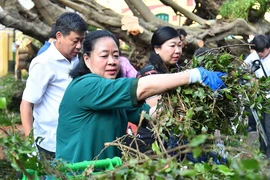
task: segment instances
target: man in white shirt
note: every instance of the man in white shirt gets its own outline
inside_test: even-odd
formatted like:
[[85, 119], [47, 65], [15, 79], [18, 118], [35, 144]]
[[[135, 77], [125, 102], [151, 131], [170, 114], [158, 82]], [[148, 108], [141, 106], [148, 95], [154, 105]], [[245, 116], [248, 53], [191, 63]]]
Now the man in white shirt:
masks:
[[[250, 53], [246, 58], [244, 61], [244, 66], [249, 66], [247, 67], [251, 69], [253, 65], [253, 63], [255, 60], [259, 60], [260, 59], [256, 51], [255, 51], [253, 46], [250, 46]], [[247, 106], [245, 110], [249, 112], [251, 114], [248, 117], [248, 125], [247, 132], [250, 132], [257, 131], [256, 127], [257, 125], [255, 120], [251, 112], [251, 109], [248, 107]], [[255, 70], [255, 74], [257, 73]], [[252, 42], [251, 43], [252, 45]]]
[[39, 152], [46, 156], [46, 158], [54, 158], [56, 146], [56, 131], [58, 123], [58, 109], [66, 88], [70, 82], [69, 71], [78, 64], [78, 53], [82, 46], [82, 42], [85, 36], [88, 27], [85, 21], [77, 14], [68, 12], [61, 15], [57, 20], [55, 24], [56, 39], [46, 51], [32, 60], [29, 69], [29, 76], [27, 80], [26, 87], [24, 91], [20, 108], [22, 123], [25, 135], [28, 136], [33, 128], [33, 130], [35, 139], [39, 138], [43, 139], [36, 143]]
[[[269, 37], [265, 35], [256, 35], [252, 41], [252, 44], [254, 44], [254, 46], [253, 48], [256, 52], [259, 57], [260, 64], [261, 64], [259, 69], [255, 71], [255, 74], [257, 78], [265, 77], [269, 77], [270, 75], [270, 37]], [[266, 145], [261, 137], [260, 138], [260, 150], [264, 153], [266, 154], [267, 158], [270, 158], [270, 114], [263, 112], [261, 120], [261, 123], [265, 132], [267, 141], [267, 145]], [[270, 97], [270, 94], [269, 94], [265, 97], [268, 98]], [[270, 108], [270, 107], [266, 107], [266, 108]]]

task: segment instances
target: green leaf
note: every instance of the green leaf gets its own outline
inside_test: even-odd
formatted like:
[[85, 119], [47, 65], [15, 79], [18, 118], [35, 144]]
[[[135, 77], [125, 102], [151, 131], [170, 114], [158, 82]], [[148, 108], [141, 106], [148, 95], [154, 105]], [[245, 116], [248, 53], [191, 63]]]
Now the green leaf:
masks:
[[232, 170], [227, 167], [228, 166], [223, 165], [219, 165], [218, 168], [219, 172], [220, 172], [225, 175], [227, 176], [231, 176], [234, 175], [234, 172], [230, 171]]
[[258, 161], [254, 159], [243, 159], [245, 160], [241, 160], [243, 161], [241, 162], [245, 169], [248, 170], [257, 170], [255, 171], [260, 170], [260, 167]]
[[193, 114], [194, 116], [194, 112], [193, 108], [191, 108], [187, 110], [186, 115], [187, 120], [188, 119], [192, 119]]
[[233, 100], [233, 98], [230, 94], [226, 92], [225, 95], [227, 99], [232, 100]]
[[194, 170], [182, 170], [180, 173], [181, 176], [184, 176], [193, 177], [198, 173]]
[[153, 144], [152, 142], [152, 150], [157, 154], [161, 154], [160, 147], [159, 149], [158, 143], [156, 140]]
[[12, 121], [7, 118], [6, 116], [0, 115], [0, 125], [3, 126], [11, 126], [12, 125]]
[[211, 166], [208, 164], [204, 163], [204, 172], [209, 172], [211, 170]]
[[197, 147], [193, 149], [192, 150], [192, 151], [194, 158], [198, 158], [201, 154], [202, 152], [201, 148]]
[[203, 106], [199, 106], [199, 107], [194, 108], [194, 111], [199, 112], [199, 111], [203, 111], [204, 109], [204, 107]]
[[0, 97], [0, 109], [5, 109], [6, 107], [7, 102], [5, 97]]
[[199, 135], [194, 138], [190, 141], [189, 146], [194, 147], [196, 147], [201, 144], [205, 142], [207, 138], [207, 135], [201, 134], [203, 135]]
[[182, 92], [184, 92], [184, 94], [188, 95], [189, 94], [193, 94], [194, 92], [194, 90], [192, 89], [186, 89]]
[[204, 173], [205, 172], [205, 168], [204, 164], [200, 163], [196, 163], [194, 167], [195, 169], [196, 170], [198, 171], [196, 172]]

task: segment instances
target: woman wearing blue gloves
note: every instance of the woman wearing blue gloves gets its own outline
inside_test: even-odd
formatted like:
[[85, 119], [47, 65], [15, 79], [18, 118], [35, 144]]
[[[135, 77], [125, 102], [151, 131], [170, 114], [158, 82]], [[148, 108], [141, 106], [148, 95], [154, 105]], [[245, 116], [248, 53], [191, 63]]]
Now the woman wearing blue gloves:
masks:
[[139, 79], [135, 78], [121, 78], [120, 65], [119, 57], [121, 53], [119, 48], [118, 41], [113, 34], [105, 30], [98, 30], [92, 32], [87, 35], [83, 43], [83, 59], [78, 65], [70, 74], [73, 79], [66, 90], [59, 108], [59, 121], [57, 131], [57, 136], [56, 159], [62, 159], [67, 162], [80, 162], [86, 160], [93, 160], [97, 155], [99, 159], [111, 158], [115, 156], [121, 156], [120, 150], [116, 147], [109, 147], [102, 151], [105, 142], [111, 142], [120, 137], [126, 134], [126, 130], [128, 121], [138, 124], [142, 110], [149, 111], [149, 106], [145, 103], [145, 99], [151, 96], [163, 93], [174, 88], [191, 83], [203, 83], [213, 89], [217, 89], [224, 84], [220, 77], [224, 74], [217, 72], [211, 72], [201, 68], [192, 69], [181, 72], [169, 74], [159, 74], [143, 77]]
[[[177, 72], [181, 71], [180, 67], [178, 66], [178, 62], [182, 54], [182, 42], [177, 31], [173, 28], [169, 26], [161, 26], [154, 32], [151, 41], [152, 50], [148, 61], [140, 70], [137, 75], [138, 78], [156, 74], [168, 74]], [[201, 83], [209, 86], [213, 90], [217, 90], [226, 86], [224, 84], [219, 77], [225, 75], [225, 73], [219, 72], [213, 72], [207, 71], [201, 68], [189, 70], [191, 75], [190, 78], [189, 83], [196, 82], [201, 82]], [[139, 127], [137, 131], [138, 137], [143, 141], [142, 144], [146, 144], [149, 148], [154, 141], [151, 128]], [[158, 101], [161, 97], [160, 95], [156, 95], [146, 99], [146, 103], [153, 107], [157, 105]], [[175, 145], [175, 139], [172, 135], [171, 137], [169, 137], [168, 147]], [[141, 152], [148, 150], [143, 145], [139, 147]], [[140, 141], [137, 143], [140, 145]]]

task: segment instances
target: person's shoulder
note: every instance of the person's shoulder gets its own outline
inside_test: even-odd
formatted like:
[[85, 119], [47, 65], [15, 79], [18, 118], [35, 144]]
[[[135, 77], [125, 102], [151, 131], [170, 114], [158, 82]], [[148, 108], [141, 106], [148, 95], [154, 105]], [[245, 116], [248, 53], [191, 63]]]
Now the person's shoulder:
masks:
[[141, 71], [148, 70], [152, 70], [156, 69], [155, 66], [149, 63], [146, 64], [142, 67], [140, 71], [143, 70]]
[[38, 55], [42, 54], [44, 52], [50, 47], [51, 43], [47, 41], [45, 41], [44, 45], [40, 48], [37, 54]]
[[89, 74], [85, 74], [81, 76], [74, 78], [74, 80], [79, 81], [89, 81], [88, 77], [89, 78], [91, 78], [91, 82], [95, 81], [95, 79], [98, 80], [102, 79], [103, 77], [100, 76], [96, 74], [92, 73], [87, 73]]
[[50, 51], [51, 47], [50, 47], [42, 53], [38, 55], [34, 58], [33, 59], [31, 62], [31, 63], [30, 67], [32, 64], [32, 66], [38, 64], [42, 64], [45, 68], [45, 66], [50, 64], [52, 59], [53, 59], [54, 56], [51, 50]]
[[44, 52], [36, 56], [36, 58], [41, 60], [46, 61], [54, 60], [59, 58], [59, 53], [57, 49], [56, 49], [54, 45], [50, 45]]
[[76, 86], [81, 87], [97, 86], [97, 84], [101, 84], [106, 82], [103, 82], [109, 79], [106, 79], [96, 74], [92, 73], [87, 73], [89, 74], [84, 74], [84, 75], [73, 78], [71, 82], [71, 85], [75, 85], [76, 83]]
[[251, 58], [255, 58], [256, 59], [254, 60], [259, 59], [258, 53], [255, 51], [253, 51], [250, 55]]
[[121, 63], [121, 61], [125, 62], [129, 62], [129, 60], [125, 57], [124, 56], [120, 56], [119, 59]]
[[137, 76], [136, 77], [138, 78], [153, 74], [158, 74], [158, 72], [155, 67], [156, 66], [154, 66], [151, 64], [148, 63], [142, 67], [138, 72]]
[[260, 59], [256, 51], [252, 51], [254, 52], [250, 53], [244, 61], [245, 63], [249, 63], [249, 64], [253, 62], [255, 60]]
[[34, 58], [33, 59], [31, 62], [32, 63], [36, 63], [47, 64], [48, 62], [48, 58], [46, 57], [48, 57], [45, 52], [39, 55]]
[[265, 60], [269, 66], [270, 64], [270, 54], [264, 58], [264, 62]]

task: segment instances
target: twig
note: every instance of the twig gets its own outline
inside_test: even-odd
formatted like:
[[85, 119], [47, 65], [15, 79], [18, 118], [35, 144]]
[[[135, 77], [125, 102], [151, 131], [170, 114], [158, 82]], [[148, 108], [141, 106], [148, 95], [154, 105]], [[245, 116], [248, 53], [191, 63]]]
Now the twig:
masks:
[[162, 150], [166, 156], [167, 158], [169, 156], [167, 152], [166, 153], [166, 148], [165, 148], [161, 139], [159, 135], [158, 130], [157, 131], [155, 124], [154, 126], [153, 122], [150, 122], [150, 124], [154, 130], [155, 133], [159, 143]]
[[124, 145], [120, 143], [110, 142], [106, 142], [108, 143], [104, 143], [104, 145], [107, 149], [108, 146], [118, 146], [116, 147], [121, 146], [123, 148], [124, 148], [137, 154], [138, 154], [146, 159], [148, 159], [150, 158], [146, 155], [140, 152], [139, 151], [132, 148], [128, 146]]

